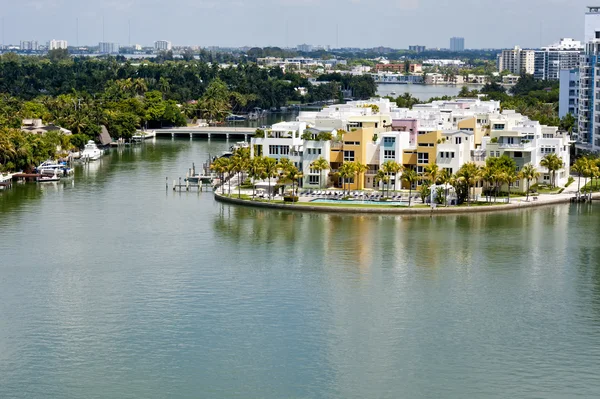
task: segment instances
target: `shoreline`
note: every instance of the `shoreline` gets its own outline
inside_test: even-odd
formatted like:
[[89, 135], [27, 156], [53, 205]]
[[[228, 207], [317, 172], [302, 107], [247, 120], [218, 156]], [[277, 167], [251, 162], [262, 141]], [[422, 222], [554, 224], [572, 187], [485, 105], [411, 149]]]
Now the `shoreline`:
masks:
[[[363, 207], [334, 207], [314, 205], [280, 204], [265, 202], [253, 201], [227, 197], [214, 191], [214, 198], [218, 202], [236, 205], [267, 209], [286, 210], [302, 212], [330, 213], [353, 214], [378, 214], [422, 216], [432, 216], [457, 215], [475, 213], [487, 213], [513, 211], [547, 206], [567, 204], [571, 203], [571, 196], [545, 200], [541, 201], [522, 202], [500, 205], [461, 207], [451, 207], [447, 208], [443, 207], [429, 208], [394, 208], [383, 206], [375, 208]], [[592, 194], [592, 199], [600, 199], [600, 193]]]

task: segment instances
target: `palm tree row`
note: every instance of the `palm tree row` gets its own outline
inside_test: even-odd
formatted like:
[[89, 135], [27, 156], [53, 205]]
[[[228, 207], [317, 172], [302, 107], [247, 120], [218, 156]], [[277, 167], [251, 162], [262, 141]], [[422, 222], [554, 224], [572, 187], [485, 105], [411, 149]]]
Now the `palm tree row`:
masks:
[[231, 195], [231, 180], [238, 175], [238, 198], [241, 198], [241, 188], [244, 175], [246, 175], [252, 180], [253, 194], [253, 198], [255, 195], [255, 184], [257, 180], [267, 180], [269, 189], [269, 199], [272, 199], [272, 179], [279, 178], [278, 183], [292, 183], [292, 196], [297, 196], [298, 187], [303, 176], [302, 172], [289, 159], [285, 158], [278, 160], [272, 158], [261, 156], [250, 158], [249, 148], [242, 148], [236, 150], [232, 156], [228, 158], [218, 158], [211, 164], [210, 168], [219, 175], [221, 182], [221, 191], [224, 195], [224, 184], [226, 180], [228, 184], [228, 195]]
[[589, 156], [578, 158], [571, 169], [578, 174], [578, 193], [582, 192], [581, 191], [581, 177], [583, 177], [590, 180], [589, 189], [586, 189], [587, 185], [584, 188], [587, 193], [589, 193], [590, 198], [595, 187], [594, 185], [594, 181], [596, 178], [596, 187], [598, 184], [598, 179], [600, 179], [600, 159]]

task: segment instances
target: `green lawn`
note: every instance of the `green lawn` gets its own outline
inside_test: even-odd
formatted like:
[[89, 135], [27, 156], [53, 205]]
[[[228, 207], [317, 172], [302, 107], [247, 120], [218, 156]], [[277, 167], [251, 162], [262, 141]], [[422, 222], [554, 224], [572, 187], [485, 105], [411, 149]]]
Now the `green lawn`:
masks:
[[592, 192], [596, 192], [600, 191], [600, 181], [594, 180], [593, 184], [593, 186], [591, 182], [589, 182], [584, 186], [581, 189], [582, 192], [589, 192], [590, 188], [592, 189]]

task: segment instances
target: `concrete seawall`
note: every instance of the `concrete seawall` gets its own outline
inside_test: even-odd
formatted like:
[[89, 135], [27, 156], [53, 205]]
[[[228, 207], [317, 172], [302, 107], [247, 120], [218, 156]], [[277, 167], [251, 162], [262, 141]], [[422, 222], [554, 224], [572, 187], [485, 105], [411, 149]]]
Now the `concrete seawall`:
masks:
[[[463, 207], [438, 207], [434, 210], [427, 208], [391, 208], [383, 206], [377, 208], [345, 207], [334, 207], [313, 205], [279, 204], [230, 198], [214, 192], [215, 200], [225, 203], [244, 206], [291, 211], [306, 212], [334, 213], [353, 214], [379, 214], [402, 215], [436, 216], [479, 213], [486, 213], [508, 211], [514, 211], [524, 209], [570, 203], [572, 197], [563, 195], [558, 198], [552, 198], [541, 201], [520, 202], [511, 204], [501, 205]], [[594, 194], [593, 199], [600, 199], [600, 194]]]

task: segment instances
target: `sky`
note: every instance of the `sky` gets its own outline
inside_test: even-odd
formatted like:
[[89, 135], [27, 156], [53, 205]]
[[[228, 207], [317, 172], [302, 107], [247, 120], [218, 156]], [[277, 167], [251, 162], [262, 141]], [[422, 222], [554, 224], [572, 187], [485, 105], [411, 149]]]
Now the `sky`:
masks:
[[[18, 44], [22, 40], [38, 40], [41, 44], [51, 39], [67, 40], [70, 45], [94, 45], [103, 40], [124, 45], [133, 44], [152, 45], [155, 40], [169, 40], [175, 45], [219, 46], [223, 47], [264, 46], [294, 47], [303, 43], [336, 47], [378, 47], [404, 48], [417, 44], [433, 48], [449, 48], [449, 37], [456, 36], [465, 37], [465, 48], [506, 48], [518, 45], [525, 48], [532, 48], [553, 43], [566, 36], [582, 41], [586, 6], [596, 4], [587, 0], [123, 0], [0, 0], [0, 16], [3, 26], [1, 44]], [[129, 38], [129, 24], [131, 28], [131, 42]]]

